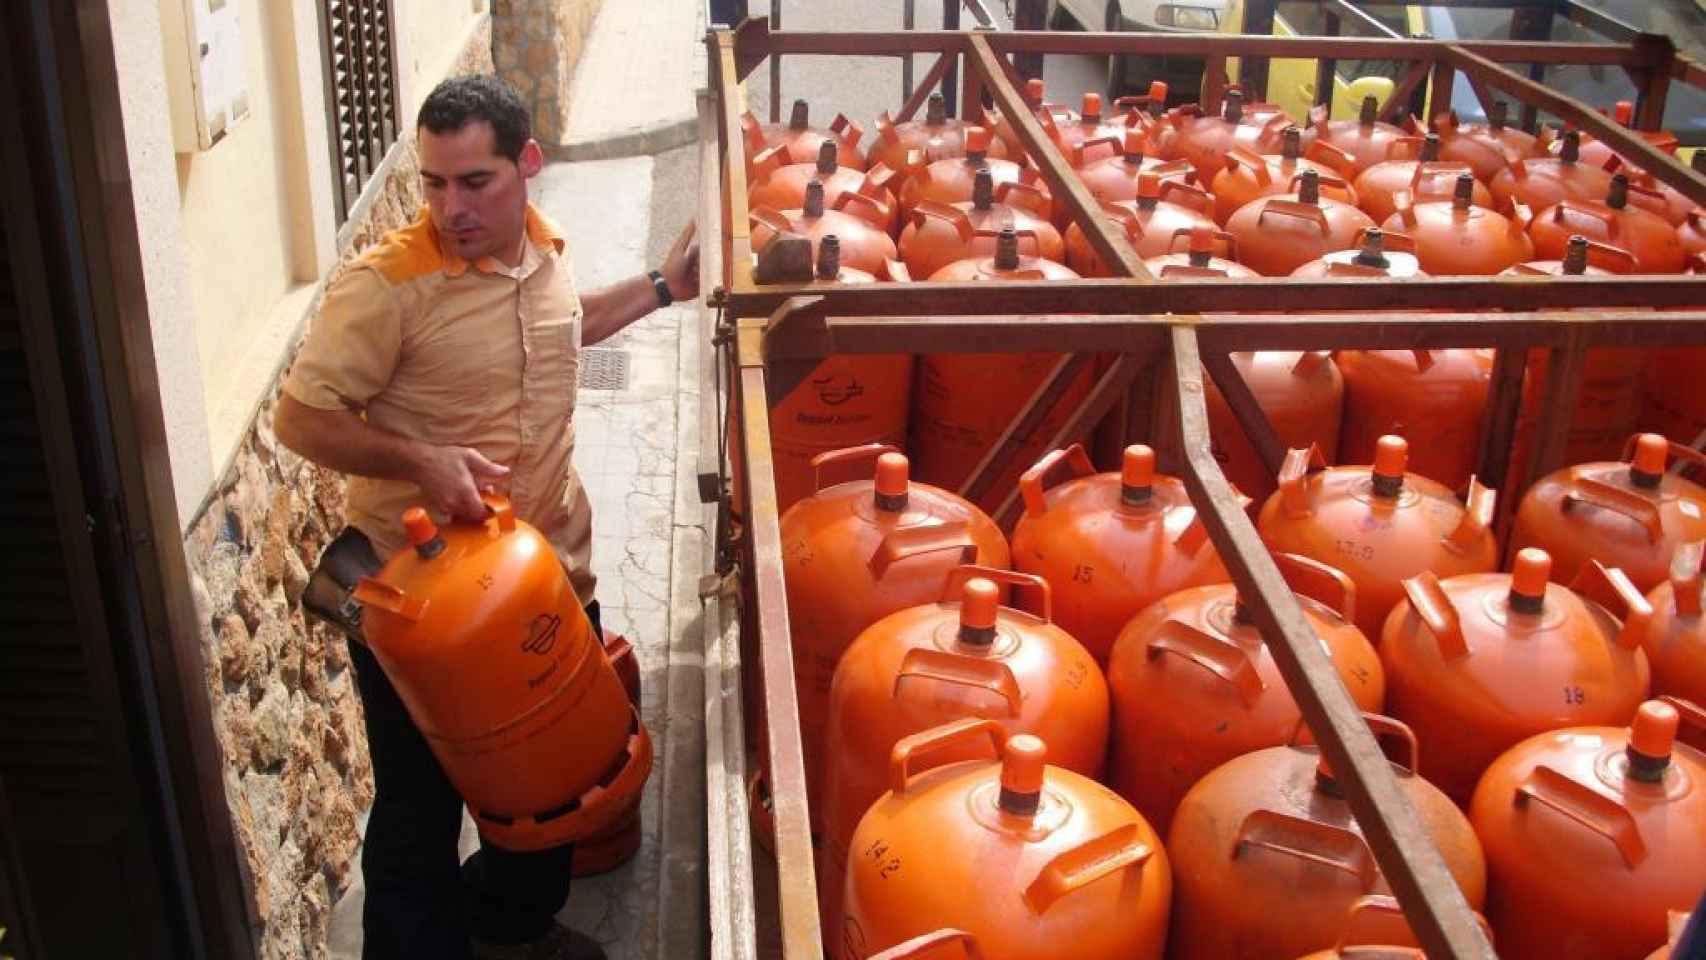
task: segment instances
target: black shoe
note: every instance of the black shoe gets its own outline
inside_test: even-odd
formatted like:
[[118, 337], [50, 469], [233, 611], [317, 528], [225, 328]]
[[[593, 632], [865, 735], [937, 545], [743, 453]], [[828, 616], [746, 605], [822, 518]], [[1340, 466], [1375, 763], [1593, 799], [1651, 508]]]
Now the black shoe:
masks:
[[489, 944], [476, 940], [472, 943], [475, 960], [606, 960], [606, 953], [600, 944], [589, 936], [556, 923], [550, 931], [540, 938], [526, 943], [510, 945]]

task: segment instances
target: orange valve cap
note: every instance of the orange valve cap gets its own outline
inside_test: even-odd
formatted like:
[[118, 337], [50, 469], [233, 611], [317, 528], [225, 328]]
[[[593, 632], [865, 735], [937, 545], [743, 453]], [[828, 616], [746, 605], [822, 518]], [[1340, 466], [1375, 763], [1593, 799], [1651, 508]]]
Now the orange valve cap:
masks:
[[419, 507], [413, 507], [405, 511], [402, 518], [408, 541], [422, 558], [429, 559], [437, 555], [444, 548], [444, 541], [439, 537], [437, 526], [424, 509]]
[[991, 140], [991, 134], [988, 128], [981, 126], [973, 126], [966, 129], [965, 140], [967, 154], [973, 156], [981, 156], [987, 153]]
[[1082, 106], [1082, 114], [1085, 119], [1099, 118], [1103, 110], [1103, 99], [1100, 93], [1092, 92], [1087, 92], [1083, 95]]
[[982, 577], [971, 577], [962, 587], [960, 618], [962, 634], [971, 631], [993, 633], [996, 623], [999, 598], [999, 589], [993, 581]]
[[1139, 129], [1133, 127], [1127, 129], [1124, 138], [1124, 155], [1129, 159], [1140, 160], [1145, 152], [1146, 140], [1144, 132]]
[[1026, 81], [1025, 90], [1025, 95], [1028, 102], [1033, 105], [1039, 104], [1043, 99], [1045, 94], [1044, 81], [1040, 78], [1032, 78]]
[[999, 804], [1006, 812], [1018, 815], [1029, 815], [1035, 813], [1040, 804], [1045, 772], [1046, 748], [1042, 740], [1031, 734], [1020, 734], [1009, 738], [1005, 746], [1001, 772]]
[[1121, 476], [1121, 497], [1124, 502], [1134, 504], [1145, 503], [1152, 497], [1156, 462], [1155, 452], [1148, 445], [1136, 444], [1124, 448]]
[[1654, 782], [1662, 779], [1665, 770], [1668, 766], [1679, 723], [1679, 713], [1672, 705], [1656, 700], [1644, 702], [1637, 712], [1631, 725], [1627, 753], [1630, 777], [1647, 782]]
[[1663, 435], [1652, 433], [1644, 433], [1637, 437], [1631, 467], [1631, 480], [1635, 485], [1648, 488], [1657, 486], [1664, 472], [1669, 452], [1669, 443]]
[[1620, 125], [1627, 127], [1632, 125], [1634, 117], [1634, 102], [1627, 100], [1619, 100], [1614, 107], [1614, 117]]
[[1153, 201], [1159, 199], [1161, 191], [1161, 182], [1159, 177], [1152, 172], [1140, 173], [1138, 180], [1138, 197], [1143, 200]]
[[1372, 470], [1372, 485], [1376, 493], [1385, 496], [1396, 496], [1401, 489], [1407, 469], [1408, 451], [1407, 441], [1400, 436], [1388, 434], [1380, 437], [1377, 443]]
[[1538, 613], [1542, 607], [1552, 564], [1549, 554], [1538, 548], [1528, 547], [1517, 552], [1512, 568], [1509, 600], [1512, 610], [1524, 613]]
[[878, 506], [886, 510], [899, 510], [905, 506], [909, 483], [909, 461], [905, 455], [890, 451], [879, 456], [875, 464], [874, 483], [874, 496]]

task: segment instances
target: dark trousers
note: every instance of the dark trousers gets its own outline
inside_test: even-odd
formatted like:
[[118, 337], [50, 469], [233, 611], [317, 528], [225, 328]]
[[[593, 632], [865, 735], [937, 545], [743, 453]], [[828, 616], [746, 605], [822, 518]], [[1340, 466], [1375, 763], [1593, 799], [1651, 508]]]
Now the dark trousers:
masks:
[[[352, 641], [349, 649], [364, 710], [376, 789], [361, 860], [366, 892], [363, 916], [364, 960], [469, 960], [470, 936], [496, 944], [522, 943], [545, 935], [569, 894], [572, 845], [535, 852], [511, 852], [484, 843], [466, 862], [457, 862], [463, 803], [370, 650]], [[596, 600], [585, 609], [598, 637], [603, 637]]]

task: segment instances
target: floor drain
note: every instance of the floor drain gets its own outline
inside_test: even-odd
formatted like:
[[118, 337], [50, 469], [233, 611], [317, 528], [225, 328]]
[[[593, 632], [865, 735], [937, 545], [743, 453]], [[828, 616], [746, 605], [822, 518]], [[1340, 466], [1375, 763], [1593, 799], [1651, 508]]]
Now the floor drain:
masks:
[[585, 349], [580, 354], [579, 383], [580, 389], [613, 391], [626, 389], [629, 383], [630, 355], [627, 351], [612, 349]]

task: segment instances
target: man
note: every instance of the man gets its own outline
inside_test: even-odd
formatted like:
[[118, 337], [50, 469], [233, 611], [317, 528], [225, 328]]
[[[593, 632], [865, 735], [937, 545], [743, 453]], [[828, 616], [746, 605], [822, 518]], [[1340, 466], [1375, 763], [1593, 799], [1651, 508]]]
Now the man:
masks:
[[[590, 561], [591, 509], [571, 462], [578, 349], [607, 338], [659, 306], [697, 296], [697, 251], [692, 223], [678, 236], [661, 269], [579, 297], [558, 228], [529, 205], [526, 182], [544, 166], [526, 109], [511, 88], [492, 77], [461, 77], [442, 82], [423, 103], [418, 120], [420, 173], [428, 208], [414, 223], [385, 237], [327, 289], [322, 310], [286, 380], [273, 425], [280, 440], [309, 459], [349, 475], [347, 520], [385, 558], [406, 544], [399, 517], [407, 507], [422, 505], [438, 520], [483, 518], [482, 490], [507, 492], [517, 513], [549, 538], [594, 626], [600, 624]], [[365, 882], [364, 955], [367, 960], [603, 958], [596, 942], [556, 924], [553, 916], [567, 898], [572, 847], [523, 854], [486, 846], [457, 866], [462, 803], [370, 652], [352, 643], [351, 655], [364, 708], [377, 788], [362, 859]]]

